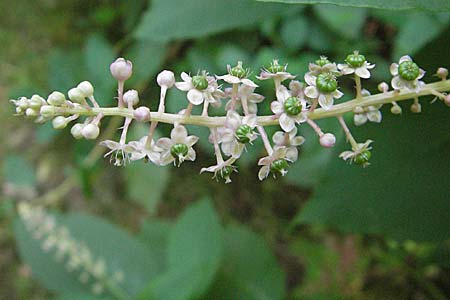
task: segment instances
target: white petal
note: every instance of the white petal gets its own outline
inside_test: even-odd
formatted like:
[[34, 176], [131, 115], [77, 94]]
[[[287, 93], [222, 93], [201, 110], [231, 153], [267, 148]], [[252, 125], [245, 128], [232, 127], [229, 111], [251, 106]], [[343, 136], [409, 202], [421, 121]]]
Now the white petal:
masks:
[[399, 76], [394, 76], [396, 77], [393, 77], [391, 81], [391, 85], [394, 89], [399, 90], [403, 88], [404, 87], [404, 83]]
[[190, 102], [195, 105], [199, 105], [199, 104], [203, 103], [204, 99], [203, 93], [199, 91], [196, 89], [192, 89], [187, 93], [187, 97]]
[[305, 88], [304, 92], [307, 97], [314, 99], [318, 98], [319, 94], [319, 93], [316, 87], [314, 86], [309, 86]]
[[282, 129], [286, 132], [292, 131], [295, 126], [295, 123], [293, 119], [286, 115], [288, 114], [284, 113], [280, 115], [279, 123]]
[[302, 136], [296, 136], [290, 140], [290, 144], [293, 146], [298, 146], [302, 145], [305, 141], [305, 138]]
[[287, 150], [286, 155], [286, 159], [291, 162], [293, 162], [297, 161], [298, 157], [298, 151], [296, 147], [289, 147]]
[[164, 137], [157, 140], [156, 145], [161, 148], [167, 150], [171, 148], [173, 144], [172, 140], [168, 138]]
[[424, 74], [425, 76], [426, 71], [422, 69], [419, 69], [419, 76], [416, 78], [419, 79], [423, 78]]
[[311, 75], [310, 73], [306, 73], [304, 77], [306, 83], [311, 86], [315, 86], [316, 84], [316, 78], [317, 80], [316, 76]]
[[285, 100], [291, 96], [291, 95], [288, 90], [285, 86], [281, 85], [276, 91], [276, 96], [277, 100], [283, 103], [284, 101]]
[[[343, 93], [341, 91], [337, 90], [332, 93], [333, 98], [338, 99], [342, 97], [343, 95]], [[369, 94], [370, 96], [370, 93]]]
[[160, 161], [160, 165], [164, 166], [169, 164], [173, 162], [174, 160], [173, 156], [171, 154], [169, 150], [162, 155], [161, 156]]
[[355, 72], [355, 69], [347, 66], [348, 67], [346, 67], [342, 69], [342, 74], [346, 75], [351, 74]]
[[262, 166], [264, 167], [261, 167], [258, 173], [258, 177], [261, 181], [265, 179], [269, 175], [270, 169], [270, 167], [266, 165]]
[[231, 145], [231, 153], [232, 157], [237, 158], [239, 158], [243, 151], [245, 147], [245, 145], [237, 142], [238, 141], [234, 141]]
[[277, 101], [273, 101], [272, 103], [271, 101], [271, 109], [274, 114], [282, 114], [280, 113], [284, 112], [284, 108], [281, 102]]
[[378, 110], [374, 111], [369, 111], [367, 114], [367, 118], [372, 122], [380, 123], [382, 119], [382, 115], [380, 111]]
[[392, 76], [397, 76], [398, 74], [398, 64], [394, 63], [393, 62], [390, 66], [390, 72]]
[[185, 127], [181, 125], [174, 127], [171, 132], [171, 139], [176, 143], [184, 143], [187, 136], [187, 131]]
[[299, 114], [292, 117], [295, 121], [295, 122], [299, 124], [300, 123], [306, 122], [307, 118], [307, 116], [306, 112], [303, 112], [299, 113]]
[[187, 137], [186, 138], [184, 142], [188, 147], [192, 147], [195, 143], [196, 144], [199, 139], [199, 137], [192, 135]]
[[367, 69], [368, 68], [362, 67], [360, 67], [356, 69], [355, 73], [360, 77], [365, 79], [370, 78], [371, 74], [370, 73]]
[[226, 122], [229, 127], [232, 128], [236, 129], [237, 128], [242, 124], [241, 117], [236, 111], [230, 110], [227, 113]]
[[270, 165], [270, 164], [272, 160], [273, 159], [269, 156], [265, 156], [265, 157], [260, 158], [258, 162], [258, 165]]
[[200, 172], [200, 173], [207, 172], [215, 172], [218, 168], [218, 166], [216, 165], [212, 166], [206, 168], [202, 168]]
[[190, 83], [192, 82], [192, 79], [190, 75], [185, 72], [182, 72], [181, 75], [181, 79], [182, 77], [183, 81]]
[[194, 161], [196, 158], [196, 153], [194, 149], [193, 148], [189, 148], [188, 153], [186, 157], [187, 160]]
[[408, 55], [404, 55], [406, 56], [402, 56], [399, 61], [399, 65], [400, 64], [403, 62], [408, 61], [412, 61], [411, 57]]
[[277, 145], [285, 145], [285, 133], [281, 131], [276, 131], [272, 137], [273, 142]]
[[221, 146], [223, 153], [227, 156], [231, 156], [232, 152], [232, 142], [229, 142], [225, 143], [225, 142], [221, 144]]
[[250, 116], [245, 116], [242, 121], [243, 124], [246, 124], [253, 128], [257, 125], [256, 124], [257, 120], [256, 115], [248, 115]]
[[320, 94], [318, 100], [321, 107], [325, 110], [326, 110], [330, 109], [333, 105], [333, 96], [330, 94]]
[[192, 83], [188, 82], [176, 82], [175, 84], [176, 88], [177, 88], [182, 91], [188, 91], [192, 89], [193, 87]]
[[227, 74], [222, 76], [218, 76], [215, 78], [223, 80], [229, 83], [234, 84], [240, 83], [241, 80], [238, 77]]
[[254, 83], [254, 82], [249, 79], [243, 78], [245, 79], [241, 79], [241, 82], [245, 85], [256, 88], [257, 86], [258, 88], [258, 85]]
[[361, 113], [363, 114], [355, 114], [354, 117], [354, 123], [357, 127], [358, 126], [365, 124], [367, 121], [367, 117], [365, 113]]
[[343, 69], [348, 67], [348, 65], [346, 64], [339, 64], [337, 65], [338, 69], [343, 70]]

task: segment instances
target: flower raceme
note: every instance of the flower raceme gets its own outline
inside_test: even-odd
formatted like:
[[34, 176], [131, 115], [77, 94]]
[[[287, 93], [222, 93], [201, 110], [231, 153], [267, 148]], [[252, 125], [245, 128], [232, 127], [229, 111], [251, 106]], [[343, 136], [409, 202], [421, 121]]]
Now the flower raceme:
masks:
[[[447, 80], [448, 70], [440, 67], [436, 74], [442, 81], [426, 84], [421, 80], [425, 73], [407, 54], [400, 58], [398, 63], [392, 63], [390, 70], [392, 75], [391, 86], [383, 82], [378, 85], [379, 94], [372, 95], [362, 87], [361, 79], [369, 79], [375, 65], [368, 62], [365, 56], [355, 50], [341, 63], [337, 64], [322, 56], [310, 65], [302, 79], [288, 72], [287, 66], [275, 60], [262, 68], [256, 79], [274, 81], [274, 95], [263, 96], [254, 91], [259, 87], [250, 77], [251, 71], [240, 61], [234, 66], [228, 65], [226, 74], [213, 76], [206, 71], [200, 71], [194, 75], [183, 72], [180, 76], [182, 81], [176, 81], [175, 73], [165, 70], [159, 73], [156, 80], [161, 89], [158, 111], [152, 113], [147, 106], [138, 106], [139, 96], [136, 90], [124, 91], [125, 83], [132, 75], [133, 63], [120, 57], [110, 65], [111, 74], [118, 82], [117, 107], [100, 107], [94, 96], [94, 87], [88, 81], [84, 81], [68, 91], [68, 98], [59, 91], [52, 92], [46, 99], [34, 94], [30, 99], [23, 97], [11, 101], [15, 106], [16, 113], [39, 123], [51, 121], [55, 129], [63, 129], [71, 122], [77, 121], [71, 128], [70, 132], [77, 139], [95, 139], [99, 136], [102, 119], [108, 116], [119, 116], [124, 118], [121, 135], [118, 141], [106, 140], [99, 143], [108, 149], [106, 154], [114, 165], [122, 166], [140, 159], [161, 166], [172, 164], [178, 166], [187, 161], [193, 161], [197, 158], [194, 147], [200, 138], [189, 134], [185, 125], [207, 126], [210, 131], [209, 141], [213, 146], [216, 165], [202, 168], [201, 172], [214, 172], [213, 178], [231, 182], [231, 175], [237, 171], [236, 163], [257, 138], [262, 140], [266, 154], [257, 164], [261, 166], [258, 176], [261, 181], [270, 175], [283, 176], [288, 172], [289, 166], [298, 159], [298, 149], [306, 140], [298, 134], [300, 127], [309, 126], [317, 133], [317, 142], [326, 149], [335, 146], [336, 138], [333, 133], [324, 133], [314, 120], [335, 117], [343, 130], [352, 149], [339, 154], [343, 160], [366, 167], [370, 164], [372, 139], [357, 143], [343, 117], [347, 113], [352, 114], [355, 125], [364, 125], [367, 121], [379, 123], [383, 120], [380, 109], [383, 104], [392, 104], [391, 112], [398, 115], [403, 111], [397, 102], [412, 99], [411, 111], [417, 113], [421, 111], [419, 96], [433, 95], [450, 107], [450, 80]], [[165, 97], [171, 87], [186, 92], [186, 108], [175, 114], [165, 113]], [[339, 89], [340, 78], [350, 74], [355, 82], [355, 99], [335, 104], [344, 95]], [[150, 124], [148, 133], [136, 141], [127, 141], [128, 130], [133, 121]], [[154, 138], [155, 131], [159, 122], [173, 124], [170, 137]], [[270, 106], [273, 115], [258, 116], [258, 106], [267, 105], [266, 98], [272, 99]], [[209, 117], [210, 105], [219, 108], [224, 103], [224, 116]], [[281, 129], [270, 140], [265, 129], [268, 126], [277, 126]], [[201, 115], [192, 115], [192, 108], [198, 105], [203, 107]]]

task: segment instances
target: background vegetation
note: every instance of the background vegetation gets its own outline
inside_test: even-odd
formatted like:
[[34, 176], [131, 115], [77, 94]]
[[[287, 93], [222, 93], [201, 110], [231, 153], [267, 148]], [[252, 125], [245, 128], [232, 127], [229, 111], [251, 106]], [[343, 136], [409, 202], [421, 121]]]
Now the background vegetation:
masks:
[[[208, 174], [198, 175], [200, 167], [213, 164], [212, 148], [207, 142], [205, 129], [189, 128], [203, 139], [197, 147], [199, 159], [195, 163], [165, 168], [135, 162], [127, 168], [116, 168], [100, 157], [103, 151], [94, 142], [73, 140], [67, 130], [55, 132], [49, 124], [39, 126], [15, 117], [7, 99], [38, 93], [45, 96], [54, 90], [66, 91], [82, 80], [90, 80], [96, 88], [96, 97], [104, 105], [112, 104], [116, 83], [110, 75], [108, 66], [118, 55], [134, 61], [134, 75], [126, 87], [138, 89], [145, 104], [156, 108], [158, 92], [154, 76], [162, 69], [193, 72], [204, 69], [213, 74], [224, 74], [226, 64], [242, 60], [256, 73], [274, 58], [289, 64], [289, 70], [302, 78], [308, 63], [323, 55], [340, 62], [356, 48], [377, 65], [370, 83], [364, 86], [375, 93], [377, 83], [389, 80], [388, 64], [409, 53], [427, 72], [426, 80], [430, 81], [437, 66], [450, 66], [450, 15], [444, 1], [429, 1], [428, 10], [386, 10], [362, 7], [356, 8], [327, 5], [292, 5], [244, 0], [196, 0], [85, 1], [19, 0], [0, 3], [0, 98], [4, 106], [0, 111], [0, 162], [1, 166], [0, 227], [0, 299], [113, 299], [107, 295], [97, 298], [48, 253], [44, 253], [16, 217], [15, 206], [17, 200], [46, 203], [77, 238], [89, 245], [95, 253], [126, 271], [126, 282], [131, 294], [141, 293], [142, 299], [237, 299], [329, 299], [450, 299], [450, 283], [449, 130], [450, 126], [448, 109], [427, 99], [423, 104], [423, 113], [414, 116], [405, 102], [402, 117], [390, 115], [388, 107], [383, 107], [383, 124], [369, 124], [353, 129], [356, 136], [375, 140], [372, 165], [365, 169], [347, 165], [336, 156], [347, 147], [339, 134], [340, 144], [332, 150], [320, 148], [310, 128], [300, 128], [307, 141], [301, 148], [300, 160], [291, 168], [287, 177], [261, 182], [257, 179], [256, 159], [264, 153], [259, 143], [242, 157], [238, 174], [230, 185], [214, 182]], [[174, 112], [187, 104], [183, 94], [170, 89], [167, 110]], [[271, 83], [258, 82], [267, 100], [259, 108], [269, 113], [268, 103], [274, 95]], [[104, 123], [104, 136], [117, 136], [117, 119]], [[329, 131], [339, 132], [336, 120], [325, 120], [319, 124]], [[342, 79], [340, 84], [349, 99], [353, 93], [351, 80]], [[404, 1], [374, 1], [378, 5], [403, 5]], [[146, 128], [135, 126], [132, 133], [138, 137]], [[167, 134], [171, 128], [161, 125], [159, 134]]]

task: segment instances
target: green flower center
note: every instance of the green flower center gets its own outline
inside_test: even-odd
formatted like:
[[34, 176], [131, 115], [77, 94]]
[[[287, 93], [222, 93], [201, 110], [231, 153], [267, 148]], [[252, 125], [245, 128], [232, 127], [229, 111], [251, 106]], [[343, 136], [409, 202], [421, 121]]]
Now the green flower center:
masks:
[[227, 166], [223, 167], [220, 171], [220, 176], [224, 179], [228, 179], [233, 172], [233, 168], [230, 166]]
[[320, 59], [316, 60], [315, 63], [316, 64], [322, 67], [327, 64], [330, 63], [332, 63], [326, 58], [328, 57], [321, 56]]
[[290, 97], [286, 99], [284, 103], [284, 109], [288, 115], [294, 116], [299, 114], [302, 110], [302, 105], [300, 101], [297, 97]]
[[355, 68], [360, 67], [363, 65], [366, 60], [365, 56], [355, 52], [355, 53], [348, 55], [345, 61], [347, 64]]
[[186, 157], [189, 149], [187, 145], [185, 144], [179, 143], [181, 144], [176, 144], [172, 146], [170, 150], [171, 154], [175, 159], [179, 159], [181, 157]]
[[205, 76], [197, 75], [195, 76], [193, 76], [192, 81], [194, 87], [198, 90], [203, 90], [207, 88], [208, 86], [208, 82]]
[[319, 91], [325, 93], [329, 93], [334, 92], [337, 88], [337, 81], [334, 75], [330, 73], [322, 73], [317, 76], [316, 81], [316, 85]]
[[247, 73], [245, 69], [243, 69], [243, 67], [239, 65], [232, 68], [230, 74], [237, 77], [241, 79], [246, 77]]
[[410, 81], [415, 80], [420, 74], [420, 70], [417, 64], [411, 61], [405, 61], [399, 64], [398, 70], [400, 77], [405, 80]]
[[279, 174], [284, 175], [287, 171], [287, 169], [289, 166], [286, 160], [284, 159], [277, 159], [271, 163], [270, 168], [271, 172], [275, 174]]
[[285, 66], [279, 65], [277, 61], [275, 61], [270, 64], [270, 66], [266, 69], [270, 72], [273, 73], [284, 72], [285, 70]]
[[358, 154], [357, 154], [354, 160], [356, 164], [361, 165], [367, 164], [371, 157], [371, 152], [368, 150], [366, 150], [362, 152]]
[[236, 133], [236, 138], [240, 144], [241, 143], [244, 144], [250, 142], [250, 137], [253, 133], [253, 129], [248, 125], [244, 124], [237, 128]]

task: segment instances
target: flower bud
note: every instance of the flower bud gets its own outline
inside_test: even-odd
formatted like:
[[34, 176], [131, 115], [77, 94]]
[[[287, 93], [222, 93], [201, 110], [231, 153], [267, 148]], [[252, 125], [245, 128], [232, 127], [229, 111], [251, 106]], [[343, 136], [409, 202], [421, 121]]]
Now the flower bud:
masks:
[[35, 117], [39, 115], [39, 112], [35, 109], [31, 108], [27, 108], [25, 111], [25, 115], [28, 117]]
[[321, 136], [319, 141], [321, 146], [326, 148], [330, 148], [334, 146], [336, 142], [336, 138], [334, 134], [330, 133], [326, 133]]
[[63, 129], [67, 126], [68, 122], [68, 121], [65, 117], [61, 116], [57, 116], [52, 120], [52, 124], [55, 130], [56, 129]]
[[83, 138], [83, 136], [82, 131], [84, 127], [84, 124], [78, 123], [77, 123], [73, 125], [70, 132], [75, 139], [79, 139]]
[[450, 94], [449, 94], [445, 96], [444, 99], [444, 103], [448, 106], [450, 106]]
[[400, 106], [398, 105], [393, 105], [391, 108], [391, 113], [394, 114], [398, 115], [402, 113], [402, 110]]
[[286, 99], [284, 103], [284, 109], [288, 115], [293, 116], [295, 116], [301, 113], [302, 109], [302, 105], [300, 100], [296, 97], [290, 97]]
[[55, 107], [50, 105], [43, 105], [40, 109], [40, 116], [41, 114], [44, 118], [48, 119], [52, 118], [55, 114]]
[[443, 80], [447, 80], [446, 79], [448, 75], [448, 69], [441, 67], [437, 69], [436, 75]]
[[150, 110], [148, 107], [142, 106], [140, 107], [139, 107], [133, 111], [133, 115], [137, 122], [149, 122], [151, 117]]
[[356, 106], [353, 110], [354, 113], [357, 114], [361, 114], [365, 112], [363, 107], [359, 106]]
[[77, 85], [77, 87], [81, 92], [85, 98], [92, 96], [94, 92], [94, 89], [92, 85], [89, 81], [83, 81]]
[[23, 97], [20, 97], [16, 104], [19, 107], [24, 111], [25, 110], [29, 107], [29, 102], [27, 98]]
[[240, 144], [241, 143], [244, 144], [250, 142], [251, 135], [253, 134], [253, 129], [248, 125], [245, 124], [240, 126], [236, 129], [236, 138]]
[[383, 93], [388, 91], [389, 90], [389, 86], [386, 82], [382, 82], [378, 84], [378, 89], [380, 92], [384, 92]]
[[413, 103], [410, 108], [411, 112], [416, 113], [420, 113], [421, 111], [421, 104], [419, 103]]
[[85, 101], [85, 97], [83, 92], [78, 88], [73, 88], [68, 91], [68, 93], [69, 99], [73, 102], [78, 103], [82, 103]]
[[19, 106], [17, 106], [16, 109], [16, 114], [23, 114], [24, 112], [24, 110]]
[[100, 130], [98, 126], [94, 124], [91, 123], [86, 125], [82, 128], [81, 132], [84, 138], [89, 139], [95, 139], [99, 136]]
[[65, 96], [61, 92], [55, 91], [49, 95], [47, 100], [48, 104], [55, 106], [60, 106], [64, 104], [66, 100]]
[[354, 117], [354, 123], [357, 127], [358, 126], [365, 124], [367, 122], [367, 118], [366, 114], [355, 114]]
[[125, 104], [134, 106], [139, 102], [139, 98], [138, 93], [136, 90], [129, 90], [123, 95], [123, 99]]
[[316, 85], [319, 91], [325, 93], [330, 93], [334, 92], [337, 88], [337, 81], [334, 75], [333, 75], [329, 73], [322, 73], [317, 76], [316, 81]]
[[175, 81], [175, 77], [173, 72], [172, 71], [164, 70], [158, 74], [157, 78], [157, 82], [160, 87], [165, 86], [166, 88], [170, 88], [174, 85]]
[[29, 101], [29, 106], [34, 109], [39, 109], [41, 106], [46, 104], [46, 102], [41, 96], [37, 95], [33, 95]]
[[132, 62], [123, 58], [117, 58], [110, 66], [110, 71], [112, 75], [116, 80], [120, 81], [124, 81], [130, 78], [132, 74]]

